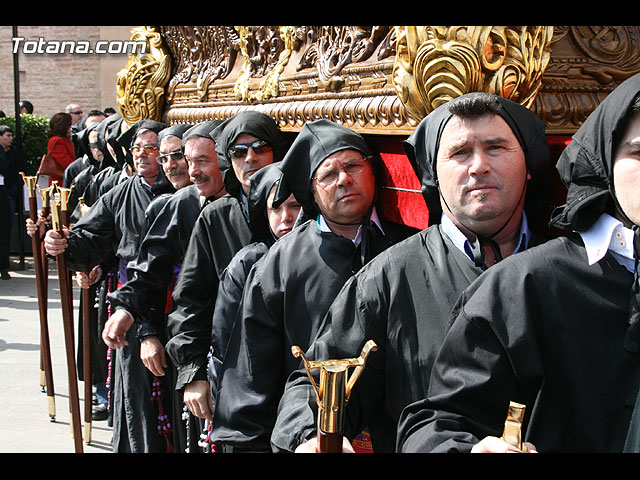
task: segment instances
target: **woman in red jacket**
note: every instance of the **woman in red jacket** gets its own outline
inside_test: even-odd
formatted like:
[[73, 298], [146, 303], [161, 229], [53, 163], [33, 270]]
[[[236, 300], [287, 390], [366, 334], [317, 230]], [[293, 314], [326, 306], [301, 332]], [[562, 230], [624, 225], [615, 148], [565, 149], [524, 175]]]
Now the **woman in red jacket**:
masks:
[[[52, 158], [64, 169], [75, 160], [75, 151], [71, 141], [70, 133], [71, 123], [72, 122], [71, 115], [61, 112], [52, 116], [50, 120], [50, 128], [48, 133], [49, 137], [47, 150]], [[50, 177], [50, 185], [52, 180], [58, 180], [59, 184], [62, 184], [62, 178]]]

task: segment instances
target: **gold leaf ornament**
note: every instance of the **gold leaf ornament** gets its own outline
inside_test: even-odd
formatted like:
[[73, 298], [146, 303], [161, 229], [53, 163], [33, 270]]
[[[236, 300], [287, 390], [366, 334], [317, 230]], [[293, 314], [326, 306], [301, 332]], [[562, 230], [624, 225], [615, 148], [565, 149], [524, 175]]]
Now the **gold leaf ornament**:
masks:
[[116, 99], [118, 110], [125, 121], [130, 125], [145, 119], [160, 121], [162, 116], [165, 96], [165, 88], [170, 78], [171, 72], [171, 59], [163, 45], [160, 33], [155, 27], [142, 26], [132, 29], [131, 41], [146, 41], [146, 47], [143, 52], [136, 51], [128, 55], [128, 64], [117, 74], [116, 85]]

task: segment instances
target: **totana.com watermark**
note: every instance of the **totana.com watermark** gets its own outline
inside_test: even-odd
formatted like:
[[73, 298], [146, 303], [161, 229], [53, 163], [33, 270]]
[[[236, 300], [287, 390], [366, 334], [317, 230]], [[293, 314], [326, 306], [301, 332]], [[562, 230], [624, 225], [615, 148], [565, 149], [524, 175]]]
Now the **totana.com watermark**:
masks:
[[12, 37], [13, 49], [13, 53], [34, 54], [142, 54], [146, 52], [146, 41], [102, 40], [93, 43], [86, 40], [46, 40], [41, 36], [36, 40], [28, 40], [23, 37]]

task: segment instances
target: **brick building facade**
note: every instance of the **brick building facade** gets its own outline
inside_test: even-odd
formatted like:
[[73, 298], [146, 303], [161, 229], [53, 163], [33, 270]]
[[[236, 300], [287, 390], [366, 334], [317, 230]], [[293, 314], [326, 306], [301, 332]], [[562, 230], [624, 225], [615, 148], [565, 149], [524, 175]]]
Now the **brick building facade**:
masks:
[[[17, 37], [25, 39], [19, 42], [12, 40], [13, 35], [12, 26], [0, 26], [0, 77], [5, 85], [0, 89], [0, 109], [8, 115], [15, 114], [14, 99], [13, 51], [17, 44], [20, 85], [20, 99], [30, 101], [34, 106], [34, 114], [49, 117], [58, 112], [63, 111], [67, 104], [73, 102], [79, 104], [85, 113], [92, 109], [116, 108], [115, 82], [117, 73], [127, 65], [127, 52], [117, 53], [79, 53], [80, 46], [88, 44], [92, 47], [103, 41], [114, 43], [119, 40], [130, 41], [131, 26], [17, 26]], [[76, 45], [74, 53], [70, 53], [71, 47], [58, 49], [61, 53], [56, 53], [54, 42], [72, 41]], [[38, 53], [37, 42], [40, 44], [39, 51], [46, 53]], [[118, 48], [111, 48], [113, 52]]]

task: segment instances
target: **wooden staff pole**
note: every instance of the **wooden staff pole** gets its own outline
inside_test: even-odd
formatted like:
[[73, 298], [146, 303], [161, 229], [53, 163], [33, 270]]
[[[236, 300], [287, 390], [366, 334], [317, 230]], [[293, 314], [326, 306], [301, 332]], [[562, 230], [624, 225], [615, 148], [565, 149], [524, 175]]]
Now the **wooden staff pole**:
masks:
[[[83, 453], [78, 387], [74, 343], [72, 324], [73, 320], [72, 309], [72, 304], [68, 301], [71, 297], [69, 291], [69, 271], [67, 268], [64, 253], [56, 255], [59, 282], [66, 352], [69, 388], [69, 393], [71, 420], [72, 430], [76, 453]], [[51, 200], [52, 220], [53, 229], [63, 235], [63, 226], [61, 216], [61, 209], [60, 200]]]
[[[41, 339], [40, 338], [41, 352], [40, 358], [41, 364], [41, 377], [44, 376], [44, 382], [40, 381], [46, 386], [46, 391], [48, 399], [48, 408], [50, 421], [55, 421], [56, 412], [55, 407], [55, 393], [51, 357], [49, 330], [48, 324], [47, 301], [48, 300], [47, 289], [48, 284], [43, 276], [43, 253], [39, 231], [36, 231], [32, 238], [32, 248], [33, 252], [40, 321]], [[37, 201], [36, 194], [37, 176], [27, 176], [22, 172], [20, 172], [27, 187], [29, 200], [30, 217], [34, 224], [37, 223]]]
[[[42, 199], [42, 218], [46, 220], [49, 216], [51, 211], [50, 208], [50, 201], [52, 193], [53, 188], [54, 187], [40, 188], [40, 191]], [[43, 243], [41, 244], [42, 260], [42, 276], [44, 284], [47, 288], [45, 288], [45, 298], [48, 298], [48, 285], [49, 263]]]
[[[92, 309], [91, 286], [82, 289], [82, 310], [83, 354], [84, 401], [84, 440], [86, 444], [90, 444], [92, 432], [92, 386], [91, 335], [91, 315]], [[79, 199], [82, 215], [83, 215], [89, 210], [85, 207], [82, 196]]]
[[[58, 186], [57, 181], [54, 181], [56, 191], [59, 195], [61, 212], [61, 222], [63, 226], [69, 228], [70, 226], [70, 213], [68, 207], [68, 200], [70, 196], [71, 192], [71, 188], [67, 188]], [[68, 286], [69, 300], [70, 304], [73, 305], [73, 280], [72, 275], [68, 275], [69, 288]], [[75, 326], [72, 319], [71, 325], [73, 331], [75, 330]], [[72, 317], [73, 319], [73, 309], [72, 311]]]

